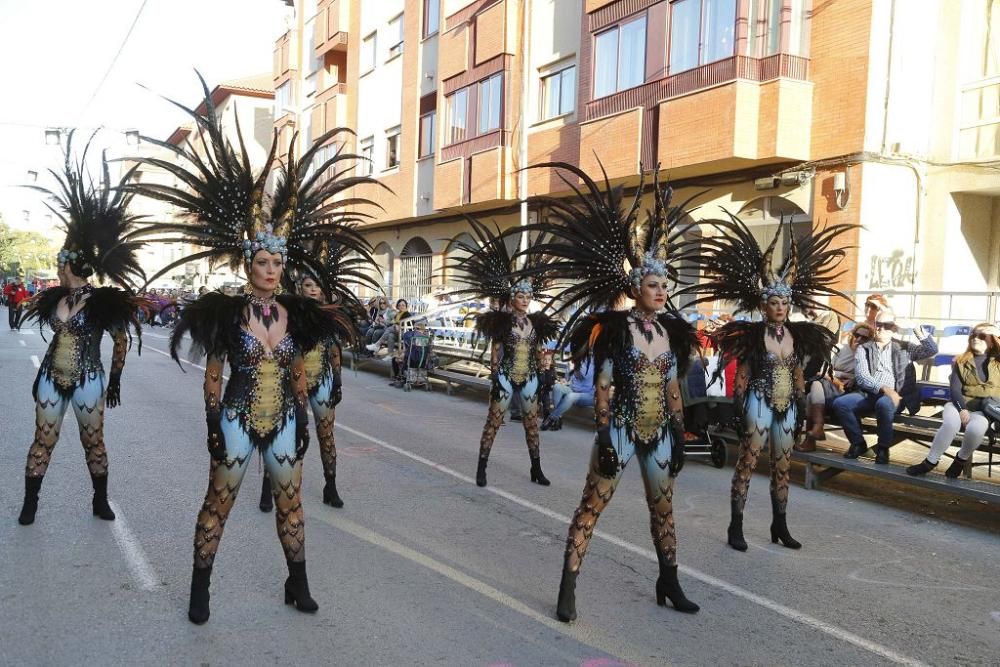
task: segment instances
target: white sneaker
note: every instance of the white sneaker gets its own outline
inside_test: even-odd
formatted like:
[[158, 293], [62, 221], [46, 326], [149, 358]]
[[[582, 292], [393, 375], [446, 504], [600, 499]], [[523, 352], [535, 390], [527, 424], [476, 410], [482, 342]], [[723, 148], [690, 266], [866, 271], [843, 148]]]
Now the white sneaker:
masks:
[[368, 351], [375, 352], [379, 349], [379, 345], [377, 344], [369, 344], [365, 346]]

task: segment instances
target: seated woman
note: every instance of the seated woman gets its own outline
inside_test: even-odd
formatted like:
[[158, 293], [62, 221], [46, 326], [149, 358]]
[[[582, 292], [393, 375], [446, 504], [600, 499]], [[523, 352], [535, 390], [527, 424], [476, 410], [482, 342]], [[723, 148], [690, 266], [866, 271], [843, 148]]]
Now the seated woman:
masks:
[[541, 430], [559, 430], [562, 426], [562, 417], [572, 406], [594, 407], [594, 370], [592, 357], [588, 356], [579, 363], [572, 366], [567, 378], [568, 382], [554, 385], [553, 392], [555, 407], [551, 414], [541, 425]]
[[403, 299], [399, 299], [396, 303], [394, 309], [384, 311], [384, 318], [386, 325], [381, 334], [376, 337], [368, 336], [374, 340], [369, 344], [366, 347], [369, 352], [375, 353], [379, 351], [383, 345], [387, 346], [391, 351], [399, 337], [402, 322], [412, 316], [408, 309], [408, 305], [407, 301]]
[[950, 478], [957, 478], [986, 433], [990, 422], [981, 409], [986, 399], [1000, 400], [1000, 331], [993, 324], [983, 323], [976, 326], [970, 334], [967, 350], [956, 358], [952, 364], [951, 387], [951, 401], [945, 405], [942, 416], [943, 422], [932, 443], [927, 458], [920, 463], [907, 468], [907, 473], [914, 476], [923, 475], [936, 467], [942, 455], [950, 445], [959, 431], [965, 430], [961, 448], [944, 474]]
[[854, 389], [855, 359], [856, 350], [858, 346], [871, 340], [873, 333], [871, 326], [866, 322], [858, 322], [850, 332], [845, 343], [841, 345], [834, 357], [830, 374], [810, 380], [806, 398], [808, 407], [807, 414], [808, 429], [802, 442], [794, 446], [795, 451], [806, 452], [815, 451], [817, 441], [826, 440], [824, 429], [826, 411], [830, 409], [834, 399]]

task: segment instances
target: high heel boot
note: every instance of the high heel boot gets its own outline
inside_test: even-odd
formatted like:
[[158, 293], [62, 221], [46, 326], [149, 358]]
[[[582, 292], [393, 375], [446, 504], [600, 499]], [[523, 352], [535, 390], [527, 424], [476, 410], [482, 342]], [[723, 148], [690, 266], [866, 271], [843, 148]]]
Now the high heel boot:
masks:
[[478, 463], [476, 477], [476, 484], [480, 487], [485, 487], [487, 484], [486, 470], [488, 459], [489, 458], [480, 456]]
[[771, 539], [772, 543], [776, 543], [780, 540], [783, 546], [792, 549], [800, 549], [802, 544], [790, 536], [787, 526], [785, 513], [779, 511], [776, 495], [772, 494], [771, 498], [772, 506], [772, 523], [770, 529]]
[[578, 572], [569, 570], [568, 558], [564, 563], [558, 596], [557, 609], [556, 613], [558, 620], [568, 623], [574, 621], [577, 617], [575, 602], [575, 589]]
[[34, 523], [38, 505], [38, 497], [43, 477], [35, 477], [25, 476], [25, 488], [23, 505], [18, 520], [19, 524], [24, 525], [29, 525]]
[[964, 472], [967, 461], [966, 459], [962, 459], [956, 455], [953, 461], [945, 471], [945, 475], [947, 478], [956, 479]]
[[657, 553], [660, 573], [655, 588], [657, 604], [664, 607], [666, 599], [670, 600], [675, 610], [685, 613], [695, 613], [699, 611], [699, 605], [688, 600], [680, 586], [677, 577], [677, 565], [668, 563], [663, 555]]
[[212, 566], [201, 568], [193, 567], [190, 591], [189, 611], [188, 615], [191, 622], [199, 625], [204, 623], [210, 618], [210, 596], [209, 589], [212, 570]]
[[341, 508], [345, 505], [338, 493], [336, 485], [336, 474], [334, 473], [327, 477], [323, 491], [323, 503], [336, 508]]
[[743, 552], [747, 551], [748, 546], [743, 534], [743, 514], [739, 508], [738, 501], [732, 499], [731, 504], [731, 521], [727, 530], [727, 542], [733, 549]]
[[937, 466], [937, 463], [931, 463], [926, 457], [922, 462], [911, 466], [907, 467], [906, 472], [909, 475], [914, 476], [918, 476], [926, 474], [932, 470]]
[[550, 481], [545, 476], [540, 467], [540, 457], [532, 457], [531, 462], [530, 477], [532, 482], [545, 486], [550, 486]]
[[92, 511], [94, 516], [98, 516], [101, 520], [112, 521], [117, 517], [110, 507], [107, 498], [107, 491], [108, 475], [101, 476], [92, 476], [92, 483], [94, 491], [92, 503]]
[[261, 512], [268, 513], [272, 511], [273, 507], [273, 497], [270, 477], [265, 474], [263, 478], [259, 503], [259, 508]]
[[318, 604], [311, 596], [309, 591], [305, 568], [305, 561], [287, 561], [289, 575], [284, 585], [285, 604], [294, 605], [297, 610], [309, 613], [315, 613], [318, 609]]

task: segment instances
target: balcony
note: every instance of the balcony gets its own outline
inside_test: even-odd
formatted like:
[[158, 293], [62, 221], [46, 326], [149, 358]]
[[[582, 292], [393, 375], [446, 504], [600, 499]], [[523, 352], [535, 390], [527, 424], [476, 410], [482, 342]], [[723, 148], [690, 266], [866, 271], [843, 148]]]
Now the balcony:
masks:
[[273, 54], [273, 73], [276, 86], [288, 80], [292, 71], [298, 70], [298, 37], [296, 31], [288, 31], [275, 42]]
[[346, 52], [349, 44], [348, 31], [350, 24], [350, 2], [346, 0], [321, 0], [314, 23], [314, 56], [321, 57], [331, 51]]

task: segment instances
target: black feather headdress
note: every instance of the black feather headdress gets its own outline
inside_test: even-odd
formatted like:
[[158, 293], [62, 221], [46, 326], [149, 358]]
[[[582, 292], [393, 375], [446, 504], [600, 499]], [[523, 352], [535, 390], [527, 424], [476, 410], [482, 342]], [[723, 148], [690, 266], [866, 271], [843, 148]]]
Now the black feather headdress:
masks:
[[698, 253], [691, 253], [696, 267], [691, 277], [702, 275], [704, 282], [683, 288], [680, 293], [695, 295], [692, 304], [718, 300], [736, 303], [737, 312], [749, 312], [760, 309], [762, 301], [775, 295], [787, 298], [791, 304], [800, 308], [829, 308], [818, 301], [818, 297], [836, 297], [851, 300], [832, 285], [845, 273], [837, 268], [847, 249], [833, 244], [841, 234], [857, 227], [849, 224], [836, 224], [818, 230], [809, 235], [791, 242], [788, 257], [776, 265], [773, 257], [785, 225], [779, 225], [774, 237], [766, 249], [762, 249], [745, 223], [737, 217], [726, 211], [729, 219], [704, 223], [716, 229], [720, 234], [697, 239]]
[[74, 131], [68, 134], [62, 171], [49, 170], [58, 185], [55, 190], [35, 185], [26, 186], [47, 194], [54, 202], [45, 204], [60, 220], [66, 233], [66, 240], [58, 256], [59, 265], [69, 264], [76, 275], [85, 278], [95, 274], [101, 280], [109, 280], [126, 289], [133, 289], [146, 278], [135, 253], [143, 243], [126, 239], [140, 218], [129, 214], [128, 209], [133, 196], [123, 191], [123, 186], [132, 176], [133, 170], [126, 171], [117, 187], [112, 184], [106, 155], [101, 155], [101, 180], [96, 184], [85, 169], [90, 140], [80, 155], [74, 162], [72, 151]]
[[[651, 273], [665, 276], [676, 282], [681, 279], [676, 268], [692, 250], [679, 241], [686, 230], [680, 227], [689, 212], [686, 207], [694, 197], [676, 206], [672, 205], [673, 189], [654, 176], [653, 210], [641, 211], [641, 199], [644, 188], [641, 180], [635, 195], [627, 202], [623, 186], [612, 187], [605, 172], [603, 188], [577, 166], [557, 162], [534, 165], [530, 168], [554, 168], [575, 195], [563, 198], [544, 196], [532, 198], [532, 204], [544, 208], [543, 219], [527, 228], [541, 233], [549, 240], [534, 244], [526, 251], [529, 256], [544, 257], [546, 262], [522, 270], [525, 275], [542, 274], [558, 285], [552, 301], [560, 303], [555, 314], [573, 309], [564, 331], [571, 332], [578, 320], [589, 313], [617, 308], [630, 289]], [[582, 189], [564, 174], [573, 176], [583, 182]], [[668, 310], [675, 309], [668, 301]]]
[[138, 183], [126, 186], [129, 191], [169, 203], [184, 212], [185, 220], [150, 224], [138, 233], [157, 242], [180, 242], [197, 246], [203, 249], [162, 268], [151, 280], [182, 264], [204, 258], [227, 262], [234, 270], [260, 250], [284, 255], [286, 270], [314, 276], [328, 295], [336, 291], [346, 298], [350, 293], [334, 277], [314, 250], [322, 240], [358, 257], [360, 263], [374, 264], [369, 244], [354, 227], [371, 215], [354, 210], [359, 206], [376, 204], [367, 199], [348, 195], [353, 188], [365, 185], [381, 185], [375, 178], [351, 175], [361, 157], [344, 151], [341, 143], [333, 155], [318, 165], [313, 164], [319, 149], [351, 131], [339, 127], [320, 136], [300, 158], [294, 152], [298, 134], [293, 135], [287, 160], [277, 168], [274, 192], [266, 197], [265, 189], [278, 148], [278, 136], [275, 132], [267, 159], [258, 171], [252, 167], [237, 117], [234, 113], [236, 148], [225, 135], [220, 117], [206, 83], [198, 74], [204, 91], [204, 115], [171, 100], [196, 121], [197, 141], [178, 146], [151, 138], [143, 139], [170, 152], [176, 161], [146, 156], [134, 160], [167, 171], [181, 183], [180, 187], [151, 183]]

